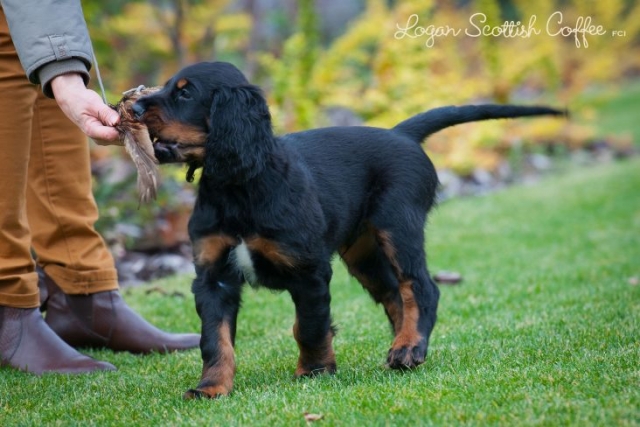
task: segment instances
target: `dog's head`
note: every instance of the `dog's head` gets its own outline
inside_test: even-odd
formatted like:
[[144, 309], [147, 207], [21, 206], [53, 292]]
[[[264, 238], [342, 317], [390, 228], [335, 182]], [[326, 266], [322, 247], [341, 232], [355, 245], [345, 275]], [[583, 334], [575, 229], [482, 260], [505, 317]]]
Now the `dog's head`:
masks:
[[190, 165], [187, 179], [192, 179], [194, 170], [203, 166], [203, 174], [231, 182], [243, 181], [256, 175], [261, 170], [265, 155], [274, 145], [269, 111], [260, 89], [250, 84], [239, 70], [231, 64], [222, 62], [200, 63], [184, 68], [169, 80], [159, 92], [140, 98], [132, 107], [137, 119], [145, 124], [154, 143], [155, 154], [160, 163], [184, 162]]

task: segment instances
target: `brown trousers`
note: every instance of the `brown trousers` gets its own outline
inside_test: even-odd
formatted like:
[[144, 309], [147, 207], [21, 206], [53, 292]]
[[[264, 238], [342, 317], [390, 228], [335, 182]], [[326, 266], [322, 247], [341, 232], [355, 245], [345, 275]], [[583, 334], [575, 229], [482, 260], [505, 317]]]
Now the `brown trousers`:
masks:
[[88, 138], [61, 112], [54, 100], [44, 97], [40, 87], [30, 84], [20, 63], [9, 33], [4, 13], [0, 7], [0, 305], [24, 308], [39, 307], [39, 296], [35, 266], [36, 261], [62, 289], [68, 294], [84, 294], [117, 289], [117, 275], [112, 257], [102, 238], [92, 226], [99, 215], [92, 194]]

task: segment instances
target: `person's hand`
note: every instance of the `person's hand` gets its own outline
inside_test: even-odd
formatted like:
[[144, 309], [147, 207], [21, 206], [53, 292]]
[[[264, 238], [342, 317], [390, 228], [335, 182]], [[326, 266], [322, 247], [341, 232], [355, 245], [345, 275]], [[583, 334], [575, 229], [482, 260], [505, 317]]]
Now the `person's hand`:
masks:
[[97, 93], [85, 87], [83, 79], [79, 74], [72, 73], [58, 76], [51, 81], [51, 87], [58, 104], [68, 118], [99, 145], [122, 145], [123, 143], [119, 138], [119, 132], [113, 127], [119, 122], [120, 118], [117, 112], [106, 105]]

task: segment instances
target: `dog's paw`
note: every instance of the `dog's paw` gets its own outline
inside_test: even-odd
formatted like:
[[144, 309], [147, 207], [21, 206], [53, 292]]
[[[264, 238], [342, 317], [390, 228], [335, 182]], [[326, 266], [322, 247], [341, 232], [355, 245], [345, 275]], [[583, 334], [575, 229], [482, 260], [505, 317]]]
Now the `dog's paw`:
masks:
[[395, 345], [389, 350], [387, 360], [387, 367], [394, 369], [411, 369], [415, 368], [421, 364], [424, 363], [426, 355], [426, 339], [421, 339], [416, 345]]
[[295, 378], [308, 377], [313, 377], [322, 374], [335, 374], [337, 368], [335, 362], [324, 365], [325, 364], [298, 365], [295, 372]]
[[222, 386], [210, 386], [194, 389], [190, 389], [186, 391], [183, 395], [183, 399], [188, 400], [207, 398], [208, 399], [212, 399], [228, 395], [231, 391]]

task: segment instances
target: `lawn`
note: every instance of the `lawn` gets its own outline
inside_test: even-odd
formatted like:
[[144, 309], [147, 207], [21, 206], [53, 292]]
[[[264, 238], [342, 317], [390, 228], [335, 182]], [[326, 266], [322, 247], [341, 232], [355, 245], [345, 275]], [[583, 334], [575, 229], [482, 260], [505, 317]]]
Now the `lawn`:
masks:
[[[527, 187], [516, 187], [485, 197], [450, 201], [435, 209], [428, 224], [428, 251], [431, 270], [456, 270], [464, 276], [462, 285], [441, 287], [439, 319], [433, 334], [427, 363], [412, 372], [401, 373], [384, 369], [384, 360], [391, 338], [382, 309], [374, 305], [338, 261], [332, 283], [334, 319], [340, 330], [335, 340], [339, 373], [314, 379], [295, 380], [292, 376], [298, 352], [292, 336], [293, 306], [287, 295], [247, 288], [239, 321], [237, 344], [238, 371], [233, 395], [213, 401], [182, 401], [181, 393], [198, 382], [201, 367], [198, 350], [164, 356], [142, 356], [90, 350], [91, 355], [117, 365], [120, 371], [81, 376], [48, 375], [37, 377], [0, 369], [0, 425], [282, 425], [305, 426], [304, 413], [323, 415], [316, 425], [603, 425], [640, 425], [640, 265], [640, 160], [636, 159], [577, 171]], [[190, 277], [166, 279], [150, 286], [124, 290], [127, 301], [153, 323], [171, 330], [197, 330], [199, 324], [189, 290]]]

